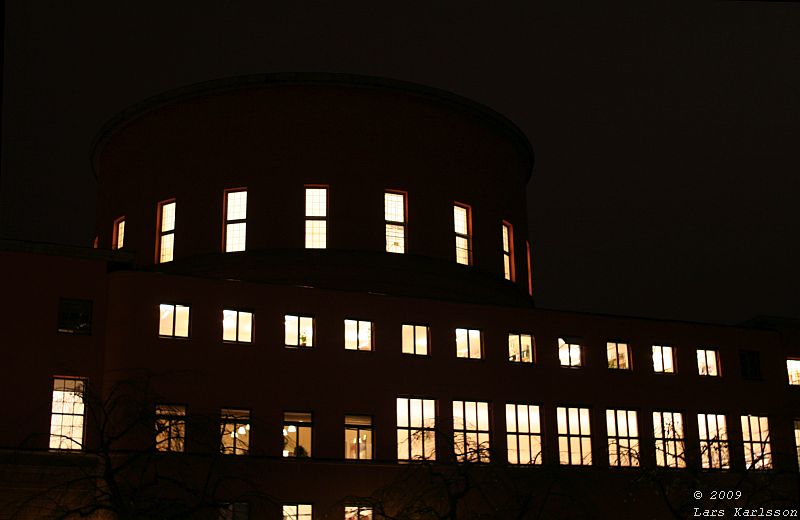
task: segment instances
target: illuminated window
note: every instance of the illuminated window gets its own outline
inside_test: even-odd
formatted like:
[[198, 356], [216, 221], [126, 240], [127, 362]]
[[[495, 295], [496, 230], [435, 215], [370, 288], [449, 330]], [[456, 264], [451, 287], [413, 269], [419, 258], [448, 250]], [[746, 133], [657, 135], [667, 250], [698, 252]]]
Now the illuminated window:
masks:
[[79, 450], [83, 449], [86, 384], [86, 380], [69, 378], [54, 378], [53, 386], [49, 445], [50, 449], [70, 450]]
[[250, 419], [250, 413], [248, 410], [226, 409], [222, 409], [221, 414], [221, 453], [235, 455], [247, 455], [249, 451]]
[[323, 249], [327, 247], [327, 188], [314, 187], [316, 188], [305, 188], [306, 199], [305, 214], [305, 247]]
[[345, 513], [344, 520], [372, 520], [375, 518], [374, 515], [373, 508], [369, 506], [345, 506]]
[[800, 466], [800, 420], [796, 419], [794, 421], [794, 431], [795, 441], [797, 453], [798, 466]]
[[225, 191], [225, 252], [233, 252], [244, 251], [246, 248], [246, 236], [247, 190]]
[[430, 399], [397, 398], [397, 438], [398, 460], [436, 460], [435, 441], [436, 416], [435, 407], [435, 401]]
[[542, 444], [539, 406], [520, 404], [506, 404], [507, 455], [509, 464], [542, 464]]
[[347, 319], [344, 320], [345, 330], [345, 349], [350, 350], [372, 350], [372, 322]]
[[221, 505], [218, 513], [217, 520], [249, 520], [249, 504], [245, 502], [236, 502]]
[[283, 457], [298, 457], [296, 458], [309, 457], [312, 455], [312, 433], [313, 425], [311, 413], [301, 412], [285, 412], [283, 426]]
[[718, 352], [715, 350], [709, 350], [697, 349], [697, 355], [698, 371], [699, 375], [708, 376], [719, 376], [718, 363]]
[[406, 195], [402, 193], [384, 192], [385, 222], [386, 251], [393, 253], [405, 253], [406, 245], [406, 220], [405, 215]]
[[534, 359], [533, 340], [531, 335], [527, 334], [509, 333], [508, 337], [509, 355], [510, 362], [527, 363], [533, 363]]
[[504, 269], [504, 279], [514, 281], [515, 279], [515, 270], [513, 254], [513, 229], [510, 223], [504, 222], [502, 224], [503, 265]]
[[698, 414], [698, 423], [700, 446], [700, 452], [703, 468], [726, 469], [730, 467], [729, 462], [729, 453], [726, 422], [725, 416], [720, 414]]
[[658, 466], [677, 468], [682, 468], [686, 466], [685, 456], [683, 420], [682, 414], [677, 412], [653, 412], [654, 435], [656, 456], [656, 462]]
[[285, 345], [288, 347], [312, 347], [313, 343], [314, 321], [312, 317], [299, 316], [293, 315], [285, 315]]
[[654, 372], [661, 373], [674, 373], [675, 371], [673, 348], [668, 346], [652, 346], [652, 354]]
[[251, 343], [253, 331], [253, 312], [230, 310], [223, 310], [223, 341], [245, 343]]
[[112, 249], [120, 249], [124, 247], [125, 227], [125, 217], [120, 217], [114, 221], [113, 225], [112, 236]]
[[592, 460], [590, 421], [590, 412], [588, 408], [557, 407], [557, 419], [559, 446], [559, 460], [561, 465], [592, 465]]
[[174, 238], [176, 211], [176, 201], [168, 201], [160, 202], [158, 208], [158, 220], [159, 226], [157, 251], [158, 251], [157, 263], [165, 263], [173, 260], [174, 248]]
[[92, 314], [92, 309], [93, 303], [89, 300], [80, 300], [63, 298], [59, 300], [58, 321], [57, 328], [58, 332], [74, 334], [91, 334]]
[[461, 358], [478, 359], [482, 358], [481, 333], [479, 330], [458, 328], [456, 331], [456, 337], [457, 357]]
[[489, 405], [485, 402], [453, 401], [454, 452], [459, 462], [488, 462], [490, 453], [489, 414]]
[[761, 371], [760, 354], [758, 351], [742, 350], [740, 353], [741, 373], [743, 378], [748, 379], [761, 379]]
[[800, 385], [800, 359], [787, 359], [787, 369], [789, 384], [792, 385]]
[[186, 410], [186, 406], [176, 405], [156, 405], [155, 414], [156, 414], [155, 427], [155, 446], [158, 451], [175, 452], [183, 452], [185, 448]]
[[371, 416], [345, 415], [345, 459], [359, 459], [364, 460], [373, 458], [373, 431], [372, 420]]
[[639, 446], [637, 412], [630, 410], [611, 410], [606, 410], [606, 417], [608, 441], [609, 463], [610, 467], [628, 467], [639, 466]]
[[568, 367], [578, 367], [582, 366], [581, 346], [574, 340], [562, 338], [558, 338], [559, 359], [561, 366]]
[[455, 243], [456, 259], [457, 263], [465, 265], [472, 265], [471, 212], [469, 207], [463, 206], [456, 204], [454, 207], [454, 221]]
[[613, 342], [607, 342], [607, 360], [609, 369], [629, 370], [631, 369], [630, 358], [630, 351], [627, 343]]
[[190, 311], [190, 306], [177, 304], [160, 304], [159, 337], [187, 338], [189, 335]]
[[402, 352], [406, 354], [424, 355], [428, 355], [429, 331], [429, 327], [421, 325], [402, 324]]
[[742, 434], [743, 438], [745, 462], [747, 469], [772, 469], [772, 462], [770, 444], [770, 435], [768, 422], [768, 418], [764, 416], [757, 416], [747, 415], [741, 417]]
[[282, 520], [312, 520], [313, 516], [313, 509], [312, 505], [306, 504], [292, 504], [290, 505], [283, 505], [283, 515]]

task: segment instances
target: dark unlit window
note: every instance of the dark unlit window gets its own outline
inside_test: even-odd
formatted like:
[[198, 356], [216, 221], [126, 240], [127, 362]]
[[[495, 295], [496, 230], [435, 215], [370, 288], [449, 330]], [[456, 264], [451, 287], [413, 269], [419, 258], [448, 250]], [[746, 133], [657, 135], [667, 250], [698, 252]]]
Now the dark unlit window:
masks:
[[58, 324], [58, 332], [77, 334], [91, 334], [92, 310], [92, 301], [88, 300], [65, 299], [61, 299], [59, 303]]

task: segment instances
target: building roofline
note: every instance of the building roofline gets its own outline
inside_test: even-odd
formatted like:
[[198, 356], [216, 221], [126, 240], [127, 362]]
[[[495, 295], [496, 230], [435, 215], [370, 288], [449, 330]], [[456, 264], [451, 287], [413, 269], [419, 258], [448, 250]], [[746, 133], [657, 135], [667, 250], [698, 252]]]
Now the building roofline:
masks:
[[121, 111], [106, 122], [91, 143], [90, 158], [93, 173], [96, 180], [98, 176], [96, 165], [98, 153], [114, 133], [126, 123], [142, 116], [155, 109], [175, 103], [219, 93], [256, 88], [265, 88], [289, 86], [342, 86], [359, 88], [391, 90], [433, 100], [465, 111], [477, 117], [508, 138], [523, 158], [527, 175], [526, 182], [530, 180], [534, 163], [534, 154], [533, 149], [526, 135], [517, 125], [505, 116], [484, 105], [448, 91], [400, 80], [353, 74], [336, 73], [291, 72], [293, 73], [264, 73], [223, 78], [192, 84], [167, 91], [145, 99]]

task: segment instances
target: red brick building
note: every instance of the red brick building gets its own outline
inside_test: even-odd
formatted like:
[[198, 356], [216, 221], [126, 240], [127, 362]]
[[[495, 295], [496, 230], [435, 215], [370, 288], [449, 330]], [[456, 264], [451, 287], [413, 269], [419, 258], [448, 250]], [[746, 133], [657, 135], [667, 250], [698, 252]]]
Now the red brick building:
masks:
[[[102, 130], [91, 155], [98, 183], [97, 239], [94, 249], [0, 241], [4, 288], [6, 374], [0, 426], [0, 518], [114, 514], [121, 518], [438, 518], [491, 518], [680, 517], [695, 508], [776, 507], [782, 512], [796, 509], [800, 421], [800, 344], [791, 326], [730, 327], [543, 310], [533, 306], [525, 188], [534, 163], [530, 144], [513, 123], [485, 107], [442, 91], [393, 81], [342, 75], [269, 75], [212, 82], [164, 94], [125, 111]], [[709, 496], [714, 490], [734, 493], [722, 501]]]

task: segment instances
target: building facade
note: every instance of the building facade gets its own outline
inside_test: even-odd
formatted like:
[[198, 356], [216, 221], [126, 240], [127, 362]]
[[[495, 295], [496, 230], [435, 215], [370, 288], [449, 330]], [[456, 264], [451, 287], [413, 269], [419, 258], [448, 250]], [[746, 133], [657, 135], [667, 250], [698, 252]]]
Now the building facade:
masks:
[[7, 517], [228, 518], [312, 519], [677, 517], [700, 510], [759, 507], [782, 512], [796, 511], [800, 444], [800, 345], [790, 326], [729, 327], [544, 310], [534, 307], [525, 190], [534, 162], [528, 139], [509, 121], [487, 108], [448, 93], [395, 81], [340, 75], [268, 75], [212, 82], [164, 94], [124, 111], [101, 131], [91, 155], [98, 184], [97, 236], [93, 249], [5, 241], [0, 251], [6, 277], [6, 376], [1, 430], [0, 503]]

